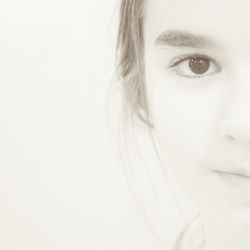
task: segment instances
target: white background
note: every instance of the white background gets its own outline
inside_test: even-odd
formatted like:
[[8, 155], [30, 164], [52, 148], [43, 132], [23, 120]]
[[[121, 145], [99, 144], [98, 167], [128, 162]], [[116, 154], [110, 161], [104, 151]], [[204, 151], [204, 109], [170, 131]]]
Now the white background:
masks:
[[104, 1], [100, 0], [91, 1], [77, 0], [45, 0], [41, 1], [23, 0], [1, 1], [0, 8], [0, 182], [0, 250], [150, 250], [156, 250], [156, 244], [130, 197], [122, 172], [113, 155], [107, 130], [106, 105], [107, 91], [112, 78], [114, 61], [114, 51], [117, 7], [119, 3], [115, 0]]

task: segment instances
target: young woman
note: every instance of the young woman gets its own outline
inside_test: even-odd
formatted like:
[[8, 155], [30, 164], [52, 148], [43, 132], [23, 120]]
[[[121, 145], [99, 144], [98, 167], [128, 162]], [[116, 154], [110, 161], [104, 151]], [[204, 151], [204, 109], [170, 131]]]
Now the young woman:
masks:
[[[118, 44], [118, 71], [122, 87], [126, 112], [132, 122], [137, 118], [157, 137], [162, 158], [162, 163], [165, 170], [170, 167], [177, 181], [193, 203], [206, 216], [203, 222], [206, 234], [206, 246], [212, 250], [250, 250], [250, 65], [250, 2], [246, 0], [139, 0], [122, 0]], [[192, 247], [195, 249], [203, 249], [204, 243]]]

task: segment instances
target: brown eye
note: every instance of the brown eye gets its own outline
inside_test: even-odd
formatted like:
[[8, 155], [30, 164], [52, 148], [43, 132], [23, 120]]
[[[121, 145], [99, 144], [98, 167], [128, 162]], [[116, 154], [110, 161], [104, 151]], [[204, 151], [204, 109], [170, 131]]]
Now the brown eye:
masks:
[[202, 74], [206, 73], [208, 70], [210, 66], [210, 61], [208, 59], [202, 58], [191, 58], [189, 61], [189, 67], [192, 72], [199, 75]]
[[217, 61], [205, 55], [189, 55], [191, 56], [180, 57], [173, 60], [174, 62], [170, 64], [169, 68], [171, 68], [179, 75], [191, 78], [196, 78], [205, 77], [205, 76], [220, 72], [221, 68]]

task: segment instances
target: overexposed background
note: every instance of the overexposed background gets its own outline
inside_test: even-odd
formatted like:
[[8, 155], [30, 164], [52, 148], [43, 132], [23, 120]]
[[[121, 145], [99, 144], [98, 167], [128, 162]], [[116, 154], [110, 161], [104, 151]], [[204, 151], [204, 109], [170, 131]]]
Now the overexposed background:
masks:
[[1, 1], [0, 9], [0, 166], [0, 250], [156, 250], [156, 240], [147, 227], [129, 193], [121, 168], [113, 155], [113, 151], [107, 130], [106, 104], [107, 94], [114, 68], [114, 51], [118, 1], [114, 0], [105, 1], [101, 0], [88, 1], [72, 0], [46, 0], [40, 1], [22, 0]]

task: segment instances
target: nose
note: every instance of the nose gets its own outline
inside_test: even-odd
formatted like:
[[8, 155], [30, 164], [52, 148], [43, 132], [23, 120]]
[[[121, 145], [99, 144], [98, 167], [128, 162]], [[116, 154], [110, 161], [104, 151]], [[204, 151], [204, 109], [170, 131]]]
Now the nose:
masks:
[[250, 143], [250, 73], [249, 76], [239, 82], [239, 79], [232, 89], [232, 92], [225, 105], [219, 121], [218, 129], [221, 136], [224, 136], [231, 140], [237, 140], [246, 143]]

